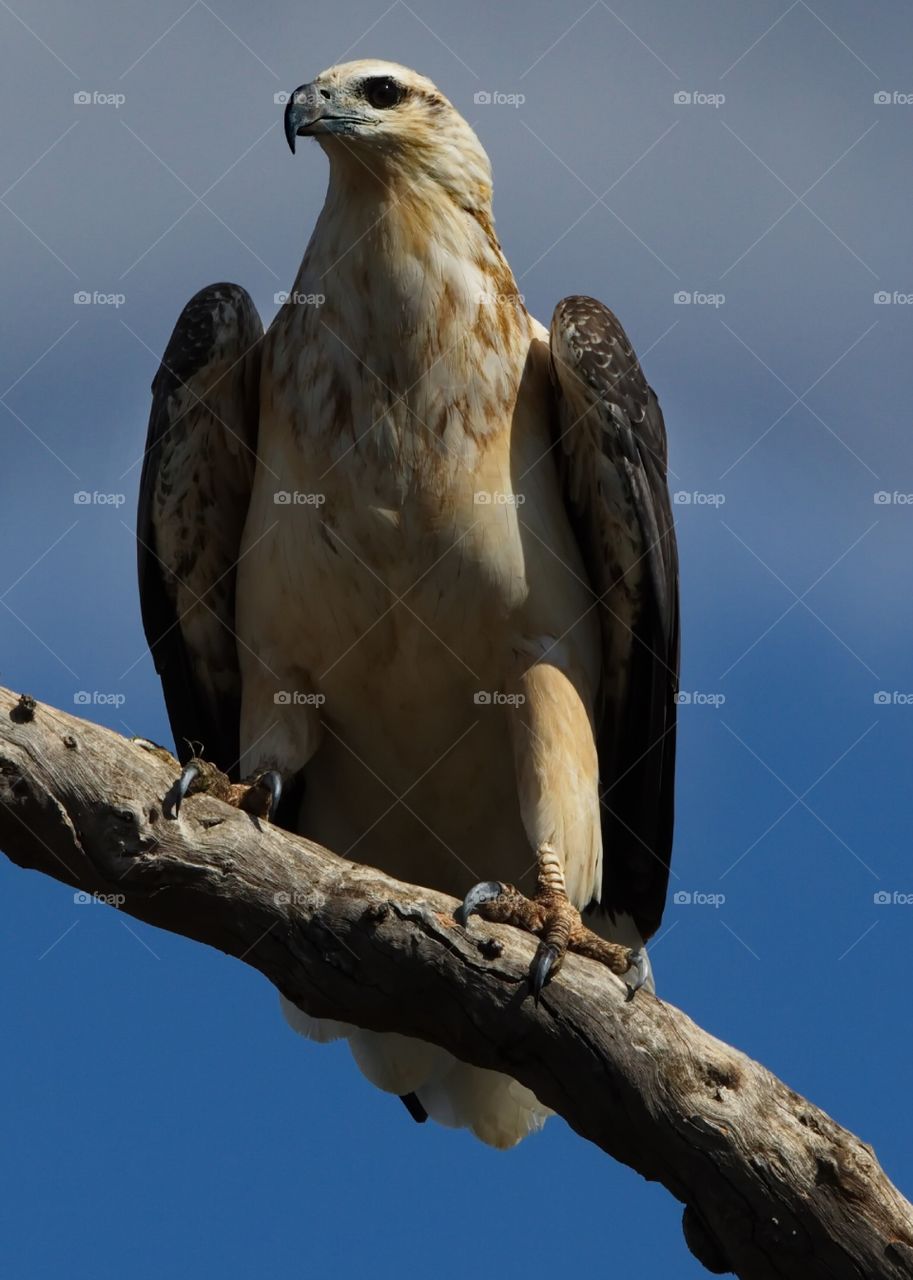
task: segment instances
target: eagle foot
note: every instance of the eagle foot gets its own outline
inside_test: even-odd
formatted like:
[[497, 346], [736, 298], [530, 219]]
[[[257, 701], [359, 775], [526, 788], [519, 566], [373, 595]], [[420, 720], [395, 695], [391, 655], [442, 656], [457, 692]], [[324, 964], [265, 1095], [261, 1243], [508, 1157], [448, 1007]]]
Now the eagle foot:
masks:
[[571, 904], [564, 891], [541, 883], [534, 897], [527, 897], [512, 885], [494, 881], [480, 882], [471, 889], [455, 914], [456, 921], [466, 928], [470, 915], [477, 914], [490, 922], [508, 924], [539, 936], [540, 942], [530, 968], [530, 987], [536, 1004], [546, 983], [559, 969], [567, 951], [601, 962], [618, 976], [632, 973], [632, 979], [628, 984], [628, 999], [647, 981], [648, 971], [644, 953], [604, 940], [584, 925], [579, 912]]
[[207, 794], [266, 821], [274, 820], [282, 792], [282, 781], [278, 772], [270, 770], [240, 783], [234, 783], [214, 765], [196, 756], [186, 764], [180, 776], [169, 790], [163, 802], [163, 811], [166, 817], [176, 819], [179, 815], [182, 802], [187, 795]]

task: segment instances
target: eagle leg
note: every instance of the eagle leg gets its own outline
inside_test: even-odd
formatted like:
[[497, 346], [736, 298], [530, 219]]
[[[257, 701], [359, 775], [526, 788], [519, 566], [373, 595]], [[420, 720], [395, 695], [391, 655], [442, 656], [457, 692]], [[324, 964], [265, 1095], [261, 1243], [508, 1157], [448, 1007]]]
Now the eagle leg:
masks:
[[583, 924], [580, 914], [571, 904], [565, 891], [540, 880], [536, 894], [531, 899], [511, 885], [492, 881], [479, 883], [471, 889], [455, 914], [456, 921], [465, 927], [471, 915], [477, 914], [490, 922], [508, 924], [539, 936], [540, 942], [530, 968], [530, 988], [536, 1002], [549, 979], [558, 971], [567, 951], [579, 954], [603, 964], [619, 977], [633, 970], [633, 981], [628, 984], [628, 999], [645, 983], [648, 971], [644, 954], [602, 939]]
[[282, 780], [278, 772], [270, 770], [240, 783], [235, 783], [211, 763], [195, 756], [184, 768], [180, 776], [167, 793], [163, 802], [163, 811], [166, 817], [176, 819], [179, 815], [182, 802], [187, 795], [208, 794], [267, 822], [274, 819], [282, 793]]

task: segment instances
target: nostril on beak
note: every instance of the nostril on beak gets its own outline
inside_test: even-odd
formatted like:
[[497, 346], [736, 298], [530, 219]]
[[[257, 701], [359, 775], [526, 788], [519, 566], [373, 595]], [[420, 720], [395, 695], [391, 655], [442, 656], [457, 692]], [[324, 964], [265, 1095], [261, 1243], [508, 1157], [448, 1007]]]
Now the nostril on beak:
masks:
[[326, 100], [329, 100], [331, 96], [330, 91], [324, 88], [321, 88], [320, 91], [321, 96]]

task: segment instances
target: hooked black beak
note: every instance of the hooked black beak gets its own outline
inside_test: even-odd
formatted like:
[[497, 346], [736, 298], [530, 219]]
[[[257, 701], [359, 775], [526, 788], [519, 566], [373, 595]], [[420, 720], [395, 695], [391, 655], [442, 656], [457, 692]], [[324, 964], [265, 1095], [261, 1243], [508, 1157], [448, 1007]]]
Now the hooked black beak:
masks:
[[286, 106], [284, 114], [285, 136], [293, 155], [296, 147], [296, 137], [307, 133], [314, 124], [324, 116], [325, 100], [312, 82], [301, 86], [292, 93]]

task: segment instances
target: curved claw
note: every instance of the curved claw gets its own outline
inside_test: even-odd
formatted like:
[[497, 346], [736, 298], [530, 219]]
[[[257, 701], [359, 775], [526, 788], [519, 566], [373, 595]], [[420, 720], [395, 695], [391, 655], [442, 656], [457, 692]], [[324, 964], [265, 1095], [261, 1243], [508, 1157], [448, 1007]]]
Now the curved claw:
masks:
[[271, 770], [264, 773], [258, 782], [266, 787], [270, 796], [270, 802], [266, 821], [272, 822], [275, 818], [282, 794], [283, 787], [281, 775], [277, 771]]
[[529, 977], [530, 988], [534, 998], [534, 1002], [538, 1005], [540, 995], [555, 967], [558, 959], [558, 950], [549, 943], [540, 943], [531, 966]]
[[630, 952], [628, 973], [633, 973], [633, 980], [626, 983], [627, 993], [626, 1000], [631, 1000], [634, 996], [648, 981], [650, 974], [650, 967], [644, 948], [639, 948]]
[[254, 817], [272, 823], [278, 809], [283, 787], [281, 775], [277, 771], [271, 770], [258, 775], [255, 780], [242, 784], [243, 792], [238, 807]]
[[465, 927], [471, 915], [477, 912], [482, 905], [497, 900], [504, 893], [504, 886], [498, 881], [478, 882], [467, 894], [463, 902], [454, 914], [457, 923]]
[[191, 763], [184, 768], [180, 776], [168, 791], [163, 802], [163, 813], [166, 818], [178, 819], [182, 801], [186, 796], [193, 781], [199, 776], [200, 770], [198, 765]]

